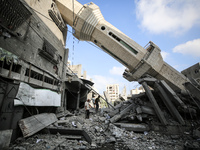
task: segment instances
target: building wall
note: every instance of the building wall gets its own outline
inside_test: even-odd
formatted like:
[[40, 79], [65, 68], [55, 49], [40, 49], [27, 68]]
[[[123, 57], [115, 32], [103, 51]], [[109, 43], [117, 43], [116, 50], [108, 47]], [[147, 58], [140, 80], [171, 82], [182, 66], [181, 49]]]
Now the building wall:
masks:
[[86, 79], [87, 75], [87, 73], [85, 70], [82, 75], [82, 64], [77, 64], [79, 65], [69, 65], [70, 70], [72, 70], [74, 74], [75, 74], [79, 77], [78, 78]]
[[75, 74], [80, 78], [81, 77], [82, 65], [80, 64], [76, 65], [69, 65], [70, 70], [72, 70], [74, 74]]
[[144, 88], [141, 86], [141, 87], [134, 89], [133, 88], [130, 92], [131, 95], [138, 94], [145, 92]]
[[[38, 1], [24, 0], [19, 1], [15, 0], [12, 4], [7, 1], [3, 1], [3, 6], [0, 6], [1, 7], [5, 8], [6, 15], [0, 14], [0, 20], [4, 20], [0, 23], [4, 25], [0, 27], [0, 29], [8, 36], [6, 37], [2, 34], [0, 34], [0, 47], [1, 53], [11, 53], [18, 60], [13, 62], [12, 62], [6, 66], [1, 64], [2, 70], [0, 75], [7, 78], [21, 81], [41, 87], [57, 90], [60, 88], [60, 83], [63, 79], [65, 73], [64, 62], [68, 57], [66, 56], [68, 52], [64, 47], [65, 36], [67, 32], [67, 26], [62, 32], [59, 28], [54, 21], [50, 16], [48, 12], [52, 9], [52, 4], [55, 3], [51, 0], [42, 0]], [[5, 64], [6, 59], [1, 59], [0, 63]], [[17, 18], [18, 16], [22, 16], [22, 19]], [[19, 24], [19, 20], [21, 23]]]
[[113, 84], [111, 85], [107, 85], [106, 90], [110, 98], [110, 101], [111, 103], [115, 101], [115, 100], [119, 98], [119, 85], [117, 84]]
[[123, 91], [122, 89], [121, 96], [125, 99], [127, 99], [126, 86], [124, 86]]
[[200, 62], [196, 64], [180, 72], [186, 76], [186, 77], [195, 79], [200, 85]]

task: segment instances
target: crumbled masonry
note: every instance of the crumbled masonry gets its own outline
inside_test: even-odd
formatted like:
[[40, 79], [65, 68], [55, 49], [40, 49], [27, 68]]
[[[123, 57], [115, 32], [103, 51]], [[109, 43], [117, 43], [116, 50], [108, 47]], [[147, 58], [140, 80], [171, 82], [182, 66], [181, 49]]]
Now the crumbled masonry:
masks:
[[[127, 101], [120, 102], [118, 105], [114, 106], [115, 110], [111, 108], [102, 108], [96, 115], [94, 107], [90, 109], [90, 118], [85, 120], [85, 109], [80, 109], [76, 116], [73, 112], [65, 111], [59, 108], [56, 115], [58, 120], [39, 132], [27, 138], [18, 138], [14, 144], [9, 147], [10, 150], [38, 150], [42, 149], [59, 150], [63, 150], [67, 149], [72, 150], [80, 150], [90, 149], [107, 150], [112, 149], [119, 150], [123, 149], [128, 150], [138, 150], [157, 149], [168, 150], [173, 149], [177, 150], [190, 149], [200, 149], [200, 135], [199, 120], [190, 119], [187, 113], [185, 113], [186, 117], [184, 119], [186, 125], [182, 125], [171, 116], [169, 112], [163, 104], [158, 104], [164, 112], [164, 116], [167, 121], [167, 125], [165, 126], [160, 122], [150, 103], [145, 94], [138, 94], [140, 95], [135, 95]], [[194, 116], [198, 114], [193, 114]]]
[[[140, 45], [130, 38], [104, 19], [99, 7], [92, 2], [84, 5], [75, 0], [0, 0], [0, 150], [86, 150], [146, 150], [150, 149], [169, 150], [173, 149], [178, 150], [200, 149], [200, 62], [186, 69], [181, 73], [169, 65], [163, 60], [160, 48], [151, 41], [144, 47]], [[102, 95], [100, 99], [105, 101], [97, 113], [94, 108], [90, 108], [90, 115], [89, 119], [85, 119], [85, 110], [84, 105], [87, 100], [101, 95], [93, 88], [94, 83], [86, 77], [86, 71], [82, 74], [82, 65], [73, 65], [74, 56], [74, 41], [72, 50], [68, 48], [69, 44], [69, 39], [71, 34], [79, 40], [91, 42], [93, 46], [98, 47], [126, 68], [122, 76], [129, 81], [136, 81], [143, 86], [145, 92], [125, 98], [121, 97], [112, 104], [114, 97], [109, 97], [109, 92], [104, 92], [105, 99]], [[118, 98], [119, 91], [113, 91]], [[71, 55], [71, 50], [73, 53], [72, 60], [70, 59]], [[101, 67], [101, 62], [95, 68]], [[72, 26], [72, 34], [70, 31]], [[90, 55], [86, 58], [94, 56]], [[102, 58], [102, 63], [105, 63]]]

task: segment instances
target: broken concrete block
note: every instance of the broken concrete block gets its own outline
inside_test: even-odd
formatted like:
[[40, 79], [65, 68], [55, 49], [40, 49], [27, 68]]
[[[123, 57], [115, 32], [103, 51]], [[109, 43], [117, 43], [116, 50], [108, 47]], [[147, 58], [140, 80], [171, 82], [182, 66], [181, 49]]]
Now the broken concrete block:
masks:
[[10, 142], [13, 130], [9, 129], [11, 130], [4, 130], [0, 131], [0, 149], [8, 149]]
[[110, 117], [112, 117], [118, 113], [119, 113], [119, 109], [117, 109], [112, 111], [108, 114]]
[[68, 123], [70, 122], [67, 120], [59, 120], [53, 124], [57, 124], [59, 127], [59, 125], [63, 125], [63, 126]]
[[86, 141], [82, 141], [80, 142], [84, 145], [87, 145], [89, 143]]
[[130, 104], [123, 109], [120, 113], [114, 116], [110, 119], [110, 122], [113, 123], [117, 121], [122, 117], [136, 105], [133, 103], [131, 104]]
[[96, 132], [100, 132], [100, 128], [97, 126], [94, 127]]
[[155, 115], [155, 112], [153, 108], [151, 107], [145, 106], [141, 106], [141, 109], [143, 113], [146, 113], [151, 115]]
[[142, 110], [140, 106], [136, 108], [136, 110], [137, 114], [141, 114], [142, 112]]
[[36, 115], [23, 119], [22, 119], [19, 121], [19, 125], [24, 137], [26, 137], [30, 136], [34, 134], [51, 124], [57, 121], [57, 118], [55, 114], [51, 113], [44, 113], [42, 114]]
[[26, 150], [26, 148], [22, 147], [14, 147], [14, 150]]
[[105, 141], [108, 143], [115, 143], [116, 141], [116, 140], [113, 136], [109, 136], [111, 137], [107, 137], [109, 138]]
[[120, 128], [125, 128], [126, 130], [131, 131], [140, 132], [149, 131], [150, 128], [149, 127], [147, 124], [138, 124], [124, 123], [115, 123], [113, 124], [122, 127]]
[[138, 117], [136, 118], [140, 121], [142, 121], [142, 115], [140, 114], [135, 116]]
[[116, 137], [116, 138], [121, 137], [123, 136], [124, 132], [125, 131], [117, 127], [112, 124], [111, 123], [110, 128], [112, 135]]
[[200, 127], [194, 130], [193, 131], [193, 137], [196, 138], [200, 138]]
[[92, 142], [91, 145], [91, 147], [96, 148], [97, 146], [95, 142]]
[[82, 139], [82, 136], [73, 135], [69, 135], [64, 137], [67, 139], [71, 139], [80, 140]]
[[81, 146], [80, 145], [79, 150], [86, 150], [86, 146]]
[[103, 122], [107, 119], [104, 117], [99, 117], [98, 119]]
[[78, 129], [82, 129], [82, 124], [78, 122], [76, 124]]

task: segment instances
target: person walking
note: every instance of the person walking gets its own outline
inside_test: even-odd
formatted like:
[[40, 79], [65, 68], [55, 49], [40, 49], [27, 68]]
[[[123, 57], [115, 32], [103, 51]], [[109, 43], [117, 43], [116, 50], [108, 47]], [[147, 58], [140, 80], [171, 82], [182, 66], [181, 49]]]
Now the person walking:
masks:
[[98, 112], [100, 99], [100, 94], [95, 100], [96, 112], [97, 114]]
[[90, 99], [88, 99], [85, 103], [85, 111], [86, 109], [85, 114], [85, 119], [89, 119], [89, 114], [90, 114], [89, 110], [91, 107], [90, 103]]

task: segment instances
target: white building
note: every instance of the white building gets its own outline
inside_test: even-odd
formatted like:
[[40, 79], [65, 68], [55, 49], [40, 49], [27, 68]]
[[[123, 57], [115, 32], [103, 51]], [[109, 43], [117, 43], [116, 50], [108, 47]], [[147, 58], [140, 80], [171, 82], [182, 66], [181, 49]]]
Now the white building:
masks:
[[124, 86], [122, 92], [121, 91], [121, 96], [126, 100], [127, 99], [126, 86]]
[[111, 103], [115, 101], [115, 100], [119, 98], [119, 85], [117, 84], [113, 84], [111, 85], [107, 85], [106, 90], [110, 98], [110, 101]]
[[130, 91], [131, 96], [132, 95], [142, 93], [146, 91], [144, 89], [141, 85], [139, 88], [133, 89]]
[[77, 64], [79, 65], [69, 65], [70, 70], [72, 70], [79, 78], [86, 79], [87, 75], [87, 72], [85, 71], [84, 70], [82, 74], [82, 64]]

